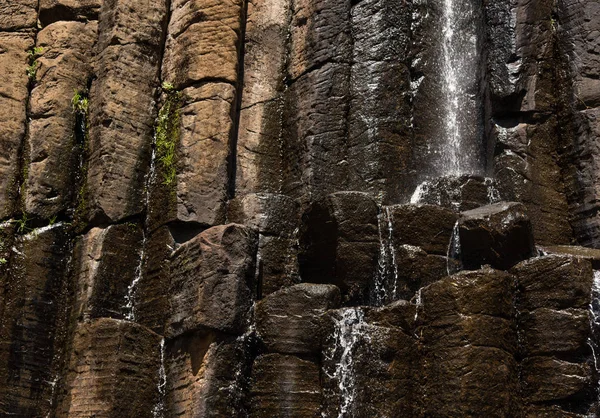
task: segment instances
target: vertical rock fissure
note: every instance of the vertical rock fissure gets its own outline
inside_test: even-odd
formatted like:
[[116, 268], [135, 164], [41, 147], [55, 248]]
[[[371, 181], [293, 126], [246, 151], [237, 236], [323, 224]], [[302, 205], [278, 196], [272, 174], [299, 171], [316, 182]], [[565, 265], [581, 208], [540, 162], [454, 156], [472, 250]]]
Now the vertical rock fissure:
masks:
[[235, 95], [235, 102], [232, 107], [233, 115], [233, 124], [230, 139], [230, 146], [227, 161], [227, 195], [229, 200], [234, 199], [236, 194], [237, 159], [238, 151], [237, 153], [238, 138], [240, 130], [241, 113], [243, 102], [244, 79], [245, 71], [245, 44], [246, 30], [248, 15], [248, 4], [249, 0], [243, 0], [243, 5], [241, 9], [241, 18], [240, 35], [238, 49], [238, 77]]
[[[27, 179], [27, 175], [29, 160], [29, 154], [27, 146], [29, 140], [30, 132], [29, 124], [31, 112], [31, 104], [32, 92], [35, 86], [35, 78], [37, 70], [37, 41], [39, 29], [36, 27], [33, 34], [33, 46], [29, 52], [29, 59], [27, 71], [29, 76], [28, 85], [28, 91], [26, 103], [26, 114], [24, 132], [17, 154], [17, 172], [15, 178], [13, 207], [11, 209], [12, 216], [19, 216], [22, 222], [27, 223], [27, 216], [25, 204], [25, 190]], [[40, 0], [38, 0], [36, 6], [36, 21], [39, 21], [40, 5]], [[33, 75], [29, 72], [33, 65], [36, 66]]]

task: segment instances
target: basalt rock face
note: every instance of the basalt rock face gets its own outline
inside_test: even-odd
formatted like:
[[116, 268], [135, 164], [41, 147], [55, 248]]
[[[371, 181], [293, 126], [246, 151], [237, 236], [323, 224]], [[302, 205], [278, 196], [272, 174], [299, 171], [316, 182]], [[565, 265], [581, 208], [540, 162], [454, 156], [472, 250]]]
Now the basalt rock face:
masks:
[[0, 415], [30, 417], [499, 417], [600, 417], [600, 222], [598, 217], [600, 110], [600, 1], [596, 0], [293, 0], [6, 0], [0, 8]]

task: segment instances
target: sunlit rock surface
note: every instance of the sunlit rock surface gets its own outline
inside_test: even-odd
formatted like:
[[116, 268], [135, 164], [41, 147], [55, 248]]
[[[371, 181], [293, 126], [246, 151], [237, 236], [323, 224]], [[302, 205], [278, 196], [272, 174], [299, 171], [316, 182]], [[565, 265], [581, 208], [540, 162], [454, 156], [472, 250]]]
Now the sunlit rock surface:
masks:
[[600, 417], [600, 0], [38, 0], [5, 0], [0, 7], [0, 416], [106, 418], [235, 417], [407, 418], [434, 417], [577, 418]]

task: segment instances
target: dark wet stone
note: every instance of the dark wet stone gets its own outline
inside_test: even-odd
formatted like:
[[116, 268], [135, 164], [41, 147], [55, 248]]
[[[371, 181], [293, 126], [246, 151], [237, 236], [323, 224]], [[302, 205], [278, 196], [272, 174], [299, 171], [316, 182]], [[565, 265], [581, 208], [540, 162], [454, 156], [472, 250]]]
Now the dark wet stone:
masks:
[[506, 270], [518, 262], [531, 257], [535, 254], [534, 242], [531, 225], [524, 206], [518, 203], [510, 203], [502, 202], [462, 213], [459, 222], [460, 250], [464, 269], [477, 269], [484, 265], [488, 264], [495, 268]]

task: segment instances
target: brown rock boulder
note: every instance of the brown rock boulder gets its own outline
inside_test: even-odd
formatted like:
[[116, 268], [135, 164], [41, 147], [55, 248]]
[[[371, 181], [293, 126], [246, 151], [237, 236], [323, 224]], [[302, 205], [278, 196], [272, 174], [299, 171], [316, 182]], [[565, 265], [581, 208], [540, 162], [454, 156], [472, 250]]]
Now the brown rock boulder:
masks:
[[258, 418], [276, 416], [291, 416], [301, 418], [315, 418], [320, 416], [321, 404], [321, 389], [318, 365], [311, 361], [301, 359], [295, 356], [278, 354], [268, 354], [257, 357], [252, 367], [250, 393], [250, 411], [249, 416]]
[[37, 34], [37, 47], [43, 48], [43, 55], [37, 59], [39, 63], [35, 86], [31, 93], [29, 131], [27, 146], [28, 165], [24, 199], [26, 212], [44, 219], [50, 219], [72, 208], [77, 195], [78, 187], [76, 180], [83, 175], [80, 171], [80, 159], [85, 145], [85, 138], [80, 138], [75, 134], [76, 126], [76, 118], [72, 102], [74, 94], [85, 92], [92, 73], [91, 63], [93, 49], [97, 36], [97, 25], [94, 21], [89, 23], [75, 22], [57, 22], [46, 27]]
[[39, 19], [43, 26], [59, 21], [72, 21], [97, 20], [102, 2], [101, 0], [39, 0]]
[[593, 273], [591, 263], [583, 259], [566, 255], [550, 255], [531, 259], [521, 262], [511, 269], [511, 273], [517, 278], [519, 291], [518, 304], [520, 310], [530, 311], [542, 307], [555, 309], [578, 308], [586, 308], [590, 303], [591, 291], [593, 283]]
[[55, 386], [60, 378], [60, 373], [64, 360], [65, 342], [65, 332], [67, 328], [71, 286], [67, 277], [67, 260], [70, 255], [68, 228], [61, 223], [50, 227], [41, 228], [16, 237], [11, 249], [10, 267], [0, 279], [3, 289], [0, 296], [0, 415], [13, 415], [30, 417], [47, 416], [55, 403]]
[[235, 0], [225, 3], [215, 0], [174, 0], [171, 6], [172, 13], [169, 25], [162, 68], [163, 79], [173, 83], [176, 89], [181, 89], [198, 82], [217, 80], [233, 85], [237, 82], [238, 55], [241, 48], [242, 0]]
[[159, 400], [158, 382], [160, 365], [160, 336], [139, 325], [125, 321], [103, 318], [87, 323], [79, 324], [74, 334], [71, 352], [60, 402], [58, 406], [57, 417], [87, 417], [92, 416], [112, 418], [123, 417], [153, 417], [152, 408]]
[[417, 335], [422, 348], [420, 379], [423, 393], [423, 410], [425, 416], [439, 417], [448, 416], [517, 416], [519, 405], [517, 392], [518, 372], [515, 356], [517, 344], [514, 316], [514, 278], [507, 273], [490, 269], [462, 272], [439, 281], [422, 289], [413, 300], [417, 305]]
[[531, 224], [522, 204], [501, 202], [462, 213], [459, 222], [460, 249], [463, 266], [467, 269], [477, 269], [484, 265], [489, 264], [495, 268], [506, 270], [520, 261], [532, 257], [535, 253], [534, 241]]
[[322, 360], [323, 380], [323, 410], [325, 416], [345, 416], [349, 414], [356, 416], [415, 416], [415, 367], [418, 363], [416, 340], [398, 328], [370, 324], [365, 321], [365, 312], [360, 308], [346, 308], [327, 313], [324, 319], [328, 332], [323, 348]]
[[26, 29], [35, 27], [37, 18], [37, 14], [36, 10], [37, 4], [37, 0], [13, 0], [15, 1], [5, 2], [0, 6], [0, 31], [13, 31], [21, 29]]
[[323, 335], [321, 315], [328, 310], [338, 308], [340, 303], [340, 293], [338, 288], [332, 285], [322, 285], [303, 283], [273, 293], [256, 304], [255, 315], [257, 335], [269, 352], [277, 352], [287, 354], [315, 354], [320, 352]]
[[[12, 216], [18, 193], [19, 163], [21, 143], [24, 139], [27, 125], [26, 114], [26, 105], [28, 97], [28, 77], [26, 71], [28, 64], [28, 52], [34, 45], [33, 35], [23, 33], [0, 33], [0, 48], [2, 55], [0, 62], [0, 76], [4, 81], [0, 86], [0, 205], [0, 219], [5, 219]], [[11, 2], [3, 5], [0, 9], [8, 8], [13, 10], [15, 3]], [[12, 15], [2, 10], [0, 20]], [[20, 1], [16, 3], [21, 11], [26, 2]], [[35, 23], [35, 13], [33, 8], [33, 17]], [[33, 4], [36, 2], [27, 2]]]
[[297, 202], [284, 195], [276, 194], [261, 193], [257, 194], [250, 194], [230, 201], [228, 219], [233, 222], [244, 224], [257, 229], [259, 233], [259, 240], [257, 260], [258, 265], [259, 297], [270, 294], [282, 288], [287, 287], [299, 282], [297, 253], [298, 249], [299, 208]]
[[315, 283], [333, 283], [341, 289], [343, 303], [361, 304], [367, 300], [370, 283], [377, 270], [377, 260], [380, 247], [378, 228], [378, 205], [367, 193], [351, 192], [339, 192], [329, 196], [324, 200], [315, 202], [303, 216], [302, 228], [300, 232], [300, 251], [299, 255], [300, 273], [304, 281]]
[[206, 328], [229, 333], [241, 333], [245, 327], [248, 314], [256, 291], [253, 284], [257, 243], [257, 235], [255, 231], [241, 225], [231, 224], [210, 228], [178, 248], [172, 255], [170, 268], [171, 280], [169, 294], [171, 310], [167, 322], [166, 334], [170, 338], [192, 331]]
[[75, 266], [76, 290], [73, 315], [80, 321], [104, 317], [119, 319], [134, 318], [135, 295], [134, 281], [140, 278], [140, 271], [142, 251], [143, 232], [141, 228], [135, 224], [113, 225], [105, 229], [95, 228], [77, 240], [74, 251], [75, 257]]
[[540, 308], [530, 312], [521, 313], [519, 324], [519, 337], [524, 355], [540, 355], [554, 353], [568, 353], [587, 348], [587, 342], [591, 333], [589, 311], [585, 309], [578, 309], [572, 308], [559, 311], [547, 308]]
[[143, 212], [145, 196], [145, 178], [149, 168], [155, 117], [155, 93], [159, 83], [158, 79], [160, 48], [166, 14], [166, 0], [161, 0], [150, 5], [144, 0], [108, 0], [103, 2], [98, 25], [99, 38], [97, 46], [96, 78], [90, 93], [90, 154], [87, 181], [88, 195], [85, 203], [91, 220], [97, 222], [115, 222]]
[[450, 242], [458, 216], [450, 210], [438, 206], [428, 205], [397, 205], [389, 207], [389, 217], [392, 224], [394, 245], [399, 245], [406, 244], [419, 247], [429, 254], [443, 255], [447, 255]]
[[212, 332], [195, 332], [175, 339], [167, 343], [164, 355], [166, 378], [164, 409], [163, 416], [191, 417], [243, 417], [245, 412], [242, 402], [245, 394], [247, 377], [249, 372], [247, 340], [243, 337], [234, 337], [218, 335]]
[[590, 365], [585, 363], [572, 363], [548, 357], [532, 357], [524, 360], [521, 364], [521, 385], [524, 397], [527, 402], [542, 402], [555, 401], [575, 396], [582, 392], [589, 391], [593, 385], [592, 372]]

